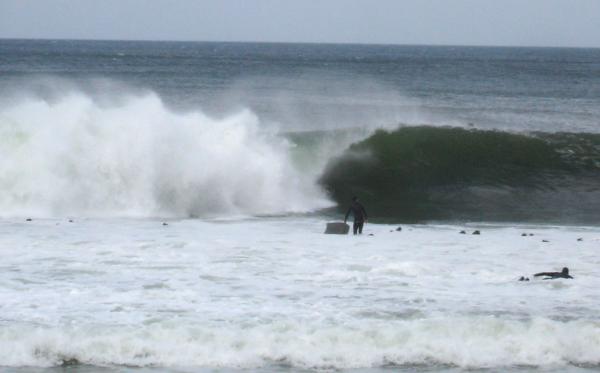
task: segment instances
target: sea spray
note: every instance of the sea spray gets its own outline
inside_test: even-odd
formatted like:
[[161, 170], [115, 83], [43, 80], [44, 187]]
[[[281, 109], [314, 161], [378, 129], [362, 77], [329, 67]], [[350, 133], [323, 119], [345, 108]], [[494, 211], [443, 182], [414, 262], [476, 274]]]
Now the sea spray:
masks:
[[301, 174], [290, 161], [289, 142], [273, 133], [262, 131], [257, 116], [247, 110], [220, 119], [212, 118], [199, 111], [177, 113], [169, 110], [155, 94], [122, 97], [117, 104], [98, 103], [89, 95], [73, 92], [51, 101], [38, 98], [28, 98], [13, 105], [0, 107], [0, 213], [4, 216], [24, 215], [57, 216], [70, 214], [89, 216], [215, 216], [243, 214], [271, 214], [309, 211], [331, 205], [314, 180]]

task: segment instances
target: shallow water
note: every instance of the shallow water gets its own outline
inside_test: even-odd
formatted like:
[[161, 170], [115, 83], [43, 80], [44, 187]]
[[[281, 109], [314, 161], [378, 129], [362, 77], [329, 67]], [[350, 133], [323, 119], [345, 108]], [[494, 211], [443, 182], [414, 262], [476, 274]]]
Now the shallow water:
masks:
[[[0, 280], [0, 360], [4, 366], [20, 370], [27, 366], [68, 370], [60, 364], [77, 362], [77, 369], [129, 369], [125, 368], [235, 371], [239, 369], [278, 370], [384, 369], [412, 371], [514, 370], [519, 371], [587, 371], [600, 363], [600, 323], [597, 300], [600, 229], [587, 227], [481, 225], [464, 227], [452, 225], [407, 225], [398, 233], [396, 226], [369, 224], [361, 237], [323, 235], [323, 219], [296, 217], [220, 221], [174, 220], [163, 226], [162, 221], [126, 219], [36, 220], [30, 222], [3, 220], [0, 225], [0, 248], [3, 259]], [[575, 280], [518, 282], [517, 277], [541, 271], [558, 270], [568, 265]], [[458, 234], [462, 230], [480, 230], [482, 235]]]

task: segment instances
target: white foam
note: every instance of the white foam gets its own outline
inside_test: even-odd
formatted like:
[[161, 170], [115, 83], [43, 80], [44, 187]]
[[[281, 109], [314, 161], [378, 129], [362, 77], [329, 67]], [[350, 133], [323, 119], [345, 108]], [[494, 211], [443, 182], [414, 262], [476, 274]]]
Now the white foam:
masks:
[[49, 101], [38, 98], [27, 98], [0, 108], [0, 215], [5, 216], [25, 215], [48, 216], [62, 216], [73, 214], [80, 216], [224, 216], [240, 214], [266, 214], [311, 211], [331, 204], [316, 184], [314, 177], [301, 174], [290, 161], [288, 142], [274, 134], [261, 131], [258, 117], [248, 110], [220, 119], [208, 117], [201, 112], [176, 113], [167, 109], [155, 94], [123, 96], [109, 102], [101, 101], [74, 90], [64, 95]]
[[493, 317], [464, 317], [398, 321], [369, 321], [355, 325], [334, 325], [316, 322], [275, 322], [264, 325], [208, 327], [192, 323], [187, 324], [170, 322], [138, 327], [89, 327], [73, 326], [59, 329], [13, 327], [0, 329], [0, 360], [4, 366], [54, 366], [73, 359], [85, 364], [102, 365], [227, 367], [246, 368], [258, 367], [282, 362], [298, 368], [331, 368], [342, 369], [414, 364], [445, 364], [471, 368], [497, 367], [521, 365], [534, 366], [546, 366], [572, 364], [598, 364], [600, 360], [600, 323], [579, 321], [559, 322], [541, 318], [525, 321], [505, 320]]
[[[0, 282], [0, 366], [54, 366], [71, 359], [94, 365], [251, 368], [287, 364], [294, 368], [364, 368], [413, 364], [446, 364], [469, 368], [492, 368], [522, 366], [553, 367], [574, 364], [600, 365], [600, 321], [597, 313], [600, 303], [596, 295], [599, 284], [597, 241], [599, 228], [478, 226], [479, 236], [458, 234], [465, 226], [404, 226], [401, 233], [386, 225], [366, 224], [363, 237], [323, 235], [324, 221], [312, 218], [280, 218], [220, 221], [172, 220], [164, 227], [161, 220], [109, 219], [13, 221], [0, 219], [0, 253], [3, 258]], [[568, 265], [575, 279], [547, 281], [531, 277], [534, 272], [557, 270]], [[522, 274], [532, 278], [529, 282], [516, 281]], [[523, 231], [536, 235], [522, 237]]]

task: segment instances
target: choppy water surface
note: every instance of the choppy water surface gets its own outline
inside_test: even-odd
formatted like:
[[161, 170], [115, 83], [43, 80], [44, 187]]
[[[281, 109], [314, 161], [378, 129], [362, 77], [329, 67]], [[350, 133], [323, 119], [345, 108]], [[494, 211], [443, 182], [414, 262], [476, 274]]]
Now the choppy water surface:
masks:
[[[398, 367], [410, 371], [517, 368], [564, 369], [597, 365], [600, 360], [600, 325], [597, 296], [600, 230], [596, 228], [413, 225], [396, 232], [396, 226], [370, 225], [362, 237], [322, 235], [322, 220], [311, 218], [274, 218], [224, 222], [170, 221], [166, 227], [156, 220], [35, 220], [31, 222], [2, 221], [1, 230], [2, 263], [0, 321], [0, 362], [9, 367], [37, 366], [50, 367], [66, 363], [105, 366], [242, 369], [356, 369]], [[568, 280], [518, 282], [518, 276], [559, 269], [567, 265], [576, 279]], [[482, 231], [480, 236], [469, 234], [475, 229]]]

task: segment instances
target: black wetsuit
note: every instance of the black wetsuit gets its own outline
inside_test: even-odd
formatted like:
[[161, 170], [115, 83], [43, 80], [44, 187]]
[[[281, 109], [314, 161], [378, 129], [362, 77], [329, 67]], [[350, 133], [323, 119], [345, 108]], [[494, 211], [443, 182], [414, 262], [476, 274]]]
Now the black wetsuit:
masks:
[[352, 213], [354, 218], [353, 232], [356, 236], [357, 233], [362, 234], [362, 230], [364, 225], [364, 221], [367, 220], [367, 214], [365, 208], [358, 201], [354, 201], [349, 208], [345, 216], [344, 222], [346, 222], [350, 213]]
[[568, 268], [563, 268], [562, 272], [543, 272], [534, 274], [535, 277], [543, 276], [547, 276], [543, 279], [555, 279], [560, 278], [573, 279], [573, 277], [569, 275], [569, 273]]

